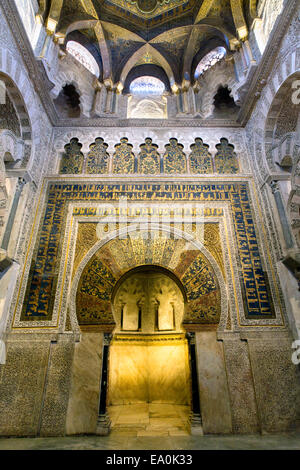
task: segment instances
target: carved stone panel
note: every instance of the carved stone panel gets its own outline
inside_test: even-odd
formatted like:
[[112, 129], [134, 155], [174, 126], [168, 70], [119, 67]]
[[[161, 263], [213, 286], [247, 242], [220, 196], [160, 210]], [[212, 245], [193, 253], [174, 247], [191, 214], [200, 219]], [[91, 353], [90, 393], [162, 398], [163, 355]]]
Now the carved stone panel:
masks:
[[109, 154], [106, 151], [108, 144], [106, 144], [102, 138], [96, 138], [95, 142], [90, 145], [90, 152], [88, 153], [87, 160], [86, 172], [89, 174], [103, 174], [108, 173]]
[[152, 138], [146, 138], [144, 144], [140, 145], [141, 151], [139, 155], [138, 166], [138, 172], [144, 174], [158, 174], [160, 171], [160, 156], [157, 150], [158, 146], [152, 143]]
[[116, 150], [113, 156], [113, 173], [122, 174], [129, 174], [134, 172], [134, 155], [132, 152], [132, 145], [128, 143], [128, 138], [122, 138], [119, 145], [118, 143], [115, 147]]
[[194, 143], [190, 147], [192, 151], [189, 157], [190, 163], [190, 169], [191, 173], [198, 174], [202, 174], [213, 173], [213, 164], [211, 155], [208, 150], [209, 146], [203, 143], [203, 140], [200, 138], [196, 138]]
[[82, 173], [84, 158], [83, 154], [81, 151], [82, 145], [77, 138], [72, 138], [69, 144], [65, 145], [65, 152], [62, 158], [60, 168], [60, 174], [77, 174]]
[[231, 174], [235, 174], [239, 172], [239, 166], [236, 154], [234, 151], [234, 146], [228, 143], [228, 140], [225, 138], [220, 138], [220, 144], [216, 144], [217, 152], [215, 159], [215, 164], [216, 172], [222, 174], [228, 173]]
[[169, 143], [165, 146], [166, 150], [163, 159], [163, 172], [171, 174], [179, 173], [185, 173], [187, 169], [186, 166], [186, 157], [183, 151], [183, 145], [179, 143], [176, 138], [170, 138]]

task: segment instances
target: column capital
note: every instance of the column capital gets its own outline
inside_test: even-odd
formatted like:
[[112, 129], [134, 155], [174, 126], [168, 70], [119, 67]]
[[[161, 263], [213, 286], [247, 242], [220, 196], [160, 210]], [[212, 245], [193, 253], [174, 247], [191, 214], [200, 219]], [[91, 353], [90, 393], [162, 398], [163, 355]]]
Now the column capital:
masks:
[[195, 332], [187, 332], [186, 335], [187, 341], [188, 339], [189, 344], [195, 344]]
[[273, 194], [275, 194], [275, 193], [280, 191], [279, 187], [278, 182], [277, 180], [271, 180], [269, 184], [271, 188]]
[[27, 183], [26, 179], [23, 177], [18, 177], [17, 189], [19, 190], [23, 190], [22, 189]]
[[103, 345], [105, 346], [109, 346], [111, 342], [112, 338], [112, 334], [110, 333], [104, 333], [104, 341]]

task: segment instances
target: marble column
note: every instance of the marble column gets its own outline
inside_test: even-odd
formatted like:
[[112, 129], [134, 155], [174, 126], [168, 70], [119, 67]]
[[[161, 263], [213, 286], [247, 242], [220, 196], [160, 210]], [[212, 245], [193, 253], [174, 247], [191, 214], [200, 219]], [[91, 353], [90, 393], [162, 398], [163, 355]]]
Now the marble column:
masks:
[[248, 68], [252, 65], [256, 65], [256, 61], [253, 55], [253, 53], [250, 44], [248, 40], [247, 40], [243, 43], [242, 47], [245, 58]]
[[190, 418], [191, 428], [191, 434], [203, 435], [202, 421], [201, 414], [200, 401], [198, 380], [196, 358], [195, 332], [188, 332], [186, 336], [188, 341], [189, 353], [190, 366], [191, 374], [191, 408], [191, 414]]
[[19, 176], [18, 180], [13, 200], [7, 222], [4, 234], [3, 236], [1, 248], [5, 250], [7, 250], [9, 243], [11, 233], [14, 222], [17, 209], [22, 191], [26, 183], [25, 179]]
[[283, 202], [281, 193], [278, 184], [278, 182], [273, 180], [270, 184], [271, 189], [275, 200], [278, 212], [284, 238], [287, 250], [293, 247], [293, 241], [289, 224]]
[[109, 435], [111, 423], [107, 411], [107, 402], [108, 380], [108, 371], [109, 349], [112, 336], [110, 333], [104, 333], [103, 349], [102, 362], [102, 369], [100, 385], [100, 389], [99, 410], [97, 423], [96, 434], [99, 435]]

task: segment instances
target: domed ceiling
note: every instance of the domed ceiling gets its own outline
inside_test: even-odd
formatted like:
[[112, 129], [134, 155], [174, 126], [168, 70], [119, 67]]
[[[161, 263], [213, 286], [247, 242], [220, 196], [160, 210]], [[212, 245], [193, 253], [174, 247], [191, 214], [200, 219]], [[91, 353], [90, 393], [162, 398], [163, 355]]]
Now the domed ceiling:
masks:
[[195, 1], [192, 2], [187, 0], [110, 0], [103, 3], [108, 6], [112, 4], [127, 10], [134, 14], [143, 18], [152, 18], [156, 16], [164, 14], [166, 12], [174, 11], [174, 8], [181, 7], [181, 11], [186, 11], [194, 6]]
[[229, 54], [247, 38], [249, 27], [256, 14], [256, 0], [40, 0], [40, 12], [44, 19], [47, 27], [56, 37], [63, 48], [70, 39], [79, 42], [93, 54], [101, 69], [101, 80], [110, 79], [113, 83], [124, 82], [129, 71], [138, 64], [151, 64], [160, 65], [169, 78], [170, 84], [192, 79], [195, 67], [195, 57], [198, 61], [214, 47], [224, 46]]

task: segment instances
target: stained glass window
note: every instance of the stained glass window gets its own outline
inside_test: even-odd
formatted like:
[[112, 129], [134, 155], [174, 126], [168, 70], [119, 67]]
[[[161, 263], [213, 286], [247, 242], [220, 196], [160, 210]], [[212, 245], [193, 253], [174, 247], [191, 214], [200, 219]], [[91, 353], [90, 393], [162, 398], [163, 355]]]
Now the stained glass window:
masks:
[[195, 80], [207, 70], [214, 65], [223, 58], [226, 54], [226, 49], [223, 47], [217, 47], [204, 56], [199, 62], [195, 71]]
[[100, 73], [98, 64], [90, 52], [83, 46], [79, 43], [74, 41], [69, 41], [67, 44], [67, 51], [79, 62], [92, 73], [98, 77]]
[[152, 76], [143, 76], [135, 79], [131, 82], [130, 87], [130, 93], [134, 95], [143, 96], [158, 96], [163, 94], [165, 90], [165, 86], [163, 82], [157, 78]]

